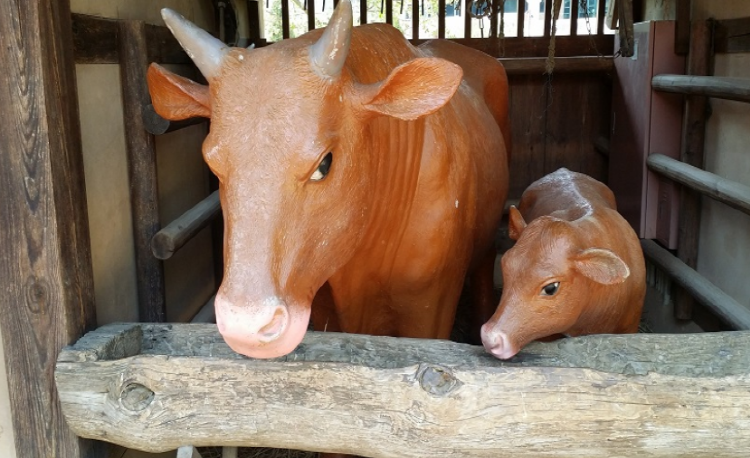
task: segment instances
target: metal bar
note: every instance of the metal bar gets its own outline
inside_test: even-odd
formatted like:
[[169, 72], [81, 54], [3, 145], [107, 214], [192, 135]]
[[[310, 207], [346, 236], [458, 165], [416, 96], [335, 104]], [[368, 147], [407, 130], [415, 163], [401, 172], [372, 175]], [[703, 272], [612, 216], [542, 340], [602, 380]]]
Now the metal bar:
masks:
[[315, 22], [315, 0], [307, 0], [307, 11], [308, 27], [308, 31], [316, 29]]
[[[570, 15], [570, 35], [574, 36], [578, 35], [578, 27], [579, 5], [579, 0], [571, 0]], [[584, 2], [587, 0], [583, 0]]]
[[360, 24], [366, 24], [367, 22], [367, 0], [359, 0], [360, 10]]
[[681, 261], [667, 250], [661, 247], [655, 242], [651, 240], [640, 240], [645, 256], [673, 279], [677, 283], [728, 324], [739, 330], [750, 330], [750, 310], [740, 304], [704, 277]]
[[552, 16], [554, 0], [545, 0], [544, 23], [544, 30], [543, 37], [551, 37], [551, 30]]
[[412, 39], [419, 39], [419, 28], [420, 22], [419, 24], [420, 10], [420, 0], [412, 0]]
[[286, 39], [290, 38], [290, 19], [289, 4], [289, 0], [281, 0], [282, 30], [282, 38]]
[[517, 37], [523, 37], [524, 35], [525, 20], [526, 10], [526, 0], [518, 0], [517, 15]]
[[471, 38], [472, 33], [471, 30], [471, 23], [472, 17], [470, 13], [471, 0], [463, 0], [464, 10], [463, 12], [464, 16], [464, 28], [465, 26], [464, 34], [464, 38]]
[[386, 23], [393, 25], [393, 0], [385, 0], [386, 16]]
[[604, 22], [606, 14], [606, 0], [598, 0], [597, 11], [597, 35], [604, 35]]
[[446, 25], [446, 0], [438, 0], [438, 39], [445, 39]]

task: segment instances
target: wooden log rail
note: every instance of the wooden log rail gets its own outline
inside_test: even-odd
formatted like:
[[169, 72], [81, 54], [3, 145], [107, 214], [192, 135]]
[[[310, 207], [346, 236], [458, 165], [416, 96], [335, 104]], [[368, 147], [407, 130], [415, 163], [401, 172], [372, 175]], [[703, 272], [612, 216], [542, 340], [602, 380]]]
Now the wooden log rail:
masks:
[[653, 77], [652, 82], [652, 88], [658, 91], [683, 94], [684, 95], [697, 95], [746, 102], [750, 102], [750, 78], [739, 78], [704, 76], [676, 75], [658, 75]]
[[387, 458], [460, 457], [652, 457], [675, 456], [747, 457], [750, 439], [750, 332], [735, 332], [668, 335], [591, 336], [530, 345], [509, 362], [500, 362], [479, 347], [450, 342], [328, 333], [309, 333], [301, 345], [287, 357], [271, 360], [253, 360], [234, 353], [224, 343], [214, 325], [116, 324], [97, 329], [60, 353], [55, 374], [62, 410], [75, 434], [152, 452], [166, 451], [184, 445], [265, 446], [335, 452]]
[[155, 234], [151, 241], [151, 247], [153, 254], [157, 259], [164, 260], [168, 259], [178, 250], [210, 223], [215, 218], [220, 214], [221, 210], [219, 196], [219, 190], [214, 192], [178, 218]]
[[677, 182], [738, 210], [750, 215], [750, 187], [734, 181], [723, 178], [717, 175], [692, 166], [661, 154], [652, 154], [647, 159], [648, 168]]
[[693, 297], [711, 310], [719, 317], [734, 328], [740, 330], [750, 330], [750, 311], [704, 277], [673, 255], [667, 250], [661, 247], [657, 243], [650, 240], [640, 240], [645, 257], [666, 273], [683, 288], [689, 292]]

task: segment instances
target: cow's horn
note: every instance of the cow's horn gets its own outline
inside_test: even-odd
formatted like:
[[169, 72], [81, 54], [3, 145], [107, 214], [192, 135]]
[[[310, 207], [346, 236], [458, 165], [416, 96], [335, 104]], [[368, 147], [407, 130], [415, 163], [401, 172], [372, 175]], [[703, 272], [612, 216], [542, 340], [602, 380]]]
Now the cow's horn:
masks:
[[161, 10], [162, 17], [167, 26], [183, 48], [204, 76], [209, 82], [217, 74], [224, 56], [228, 48], [225, 44], [205, 31], [186, 19], [181, 15], [168, 7]]
[[342, 69], [348, 53], [351, 40], [352, 26], [353, 22], [352, 15], [352, 8], [350, 0], [341, 0], [334, 12], [329, 23], [320, 39], [311, 47], [311, 58], [313, 65], [325, 75], [335, 77], [339, 75]]

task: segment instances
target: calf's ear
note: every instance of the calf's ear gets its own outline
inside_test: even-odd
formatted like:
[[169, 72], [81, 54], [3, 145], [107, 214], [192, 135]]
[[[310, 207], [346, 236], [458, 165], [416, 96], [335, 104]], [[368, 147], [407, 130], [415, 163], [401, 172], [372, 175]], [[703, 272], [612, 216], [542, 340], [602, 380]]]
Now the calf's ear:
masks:
[[583, 250], [574, 257], [573, 262], [575, 269], [588, 278], [598, 283], [609, 285], [622, 283], [629, 277], [630, 271], [628, 267], [622, 259], [612, 251], [605, 249], [592, 248]]
[[147, 73], [147, 82], [154, 109], [159, 115], [166, 119], [175, 121], [198, 117], [204, 117], [209, 118], [211, 114], [210, 105], [210, 98], [208, 87], [197, 83], [189, 79], [175, 74], [152, 62]]
[[513, 205], [511, 205], [509, 211], [509, 236], [511, 240], [517, 241], [520, 237], [522, 232], [526, 228], [527, 224], [524, 219], [519, 210]]
[[460, 66], [443, 59], [430, 57], [414, 59], [395, 68], [384, 81], [365, 88], [362, 100], [365, 109], [373, 112], [395, 117], [402, 120], [411, 121], [430, 114], [444, 106], [454, 95], [463, 77], [463, 72]]

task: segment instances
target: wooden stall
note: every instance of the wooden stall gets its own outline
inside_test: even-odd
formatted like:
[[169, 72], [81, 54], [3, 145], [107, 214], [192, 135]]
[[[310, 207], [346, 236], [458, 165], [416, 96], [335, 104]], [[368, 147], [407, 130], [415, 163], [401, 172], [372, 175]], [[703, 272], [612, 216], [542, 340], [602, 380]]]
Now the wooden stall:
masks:
[[[742, 457], [750, 447], [748, 431], [748, 333], [740, 332], [688, 335], [593, 336], [530, 346], [511, 362], [499, 362], [477, 347], [452, 342], [312, 334], [288, 358], [255, 362], [229, 351], [213, 325], [166, 324], [163, 262], [201, 229], [215, 223], [214, 259], [221, 259], [220, 206], [215, 192], [165, 228], [159, 223], [154, 138], [203, 120], [170, 124], [153, 113], [144, 83], [147, 63], [188, 64], [189, 60], [165, 28], [135, 20], [113, 20], [70, 13], [69, 1], [11, 2], [0, 5], [0, 33], [10, 43], [0, 51], [3, 75], [0, 181], [3, 220], [0, 319], [18, 456], [76, 458], [107, 456], [106, 441], [143, 450], [164, 451], [187, 445], [274, 446], [388, 457], [455, 456], [691, 456]], [[525, 37], [524, 15], [519, 15], [515, 36], [504, 36], [501, 16], [492, 15], [486, 38], [471, 36], [471, 14], [465, 14], [465, 37], [455, 40], [501, 59], [509, 73], [513, 145], [509, 199], [517, 199], [531, 182], [563, 165], [606, 182], [612, 96], [613, 55], [632, 53], [632, 23], [639, 7], [630, 0], [611, 1], [610, 14], [620, 16], [622, 49], [614, 49], [614, 35], [605, 34], [605, 0], [596, 1], [596, 32], [591, 34], [572, 20], [568, 37], [555, 33], [555, 12], [566, 4], [573, 19], [588, 2], [545, 0], [543, 36]], [[646, 257], [684, 288], [676, 313], [679, 318], [690, 318], [693, 298], [722, 320], [724, 328], [750, 329], [750, 311], [695, 272], [701, 193], [747, 213], [750, 189], [702, 170], [706, 96], [749, 101], [747, 80], [708, 77], [712, 53], [747, 51], [748, 20], [690, 22], [690, 1], [678, 1], [675, 48], [688, 55], [688, 75], [657, 75], [652, 89], [687, 94], [684, 156], [680, 162], [653, 153], [648, 159], [648, 168], [683, 186], [681, 243], [676, 256], [649, 239], [642, 242]], [[149, 323], [108, 325], [97, 329], [75, 72], [75, 63], [120, 64], [132, 201], [140, 321]], [[257, 12], [249, 11], [253, 44], [262, 47]], [[289, 0], [281, 0], [283, 37], [290, 37]], [[419, 2], [413, 1], [414, 45], [426, 40], [419, 33]], [[308, 0], [308, 28], [315, 28], [315, 1]], [[211, 321], [211, 300], [194, 320]], [[394, 1], [383, 1], [387, 22], [393, 21]], [[445, 15], [440, 13], [438, 36], [445, 37]], [[488, 2], [499, 12], [505, 1]], [[365, 6], [359, 21], [368, 22]]]

